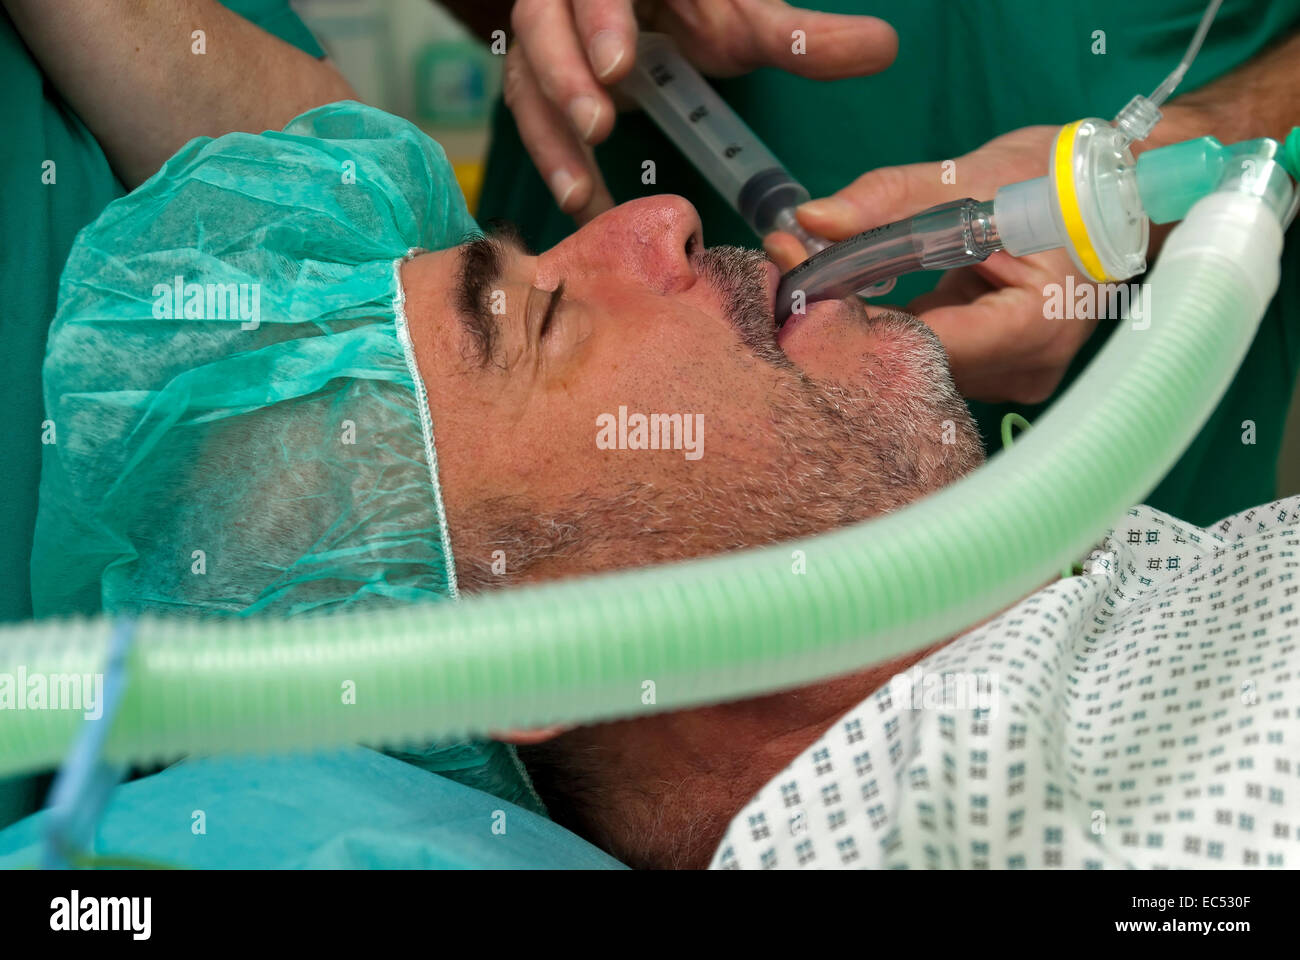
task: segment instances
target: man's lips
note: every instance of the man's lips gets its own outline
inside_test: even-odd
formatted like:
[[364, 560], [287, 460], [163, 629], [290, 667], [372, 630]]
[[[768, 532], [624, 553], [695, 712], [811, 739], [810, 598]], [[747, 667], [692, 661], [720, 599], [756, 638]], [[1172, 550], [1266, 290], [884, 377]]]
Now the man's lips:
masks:
[[785, 342], [796, 328], [802, 326], [812, 318], [823, 317], [828, 319], [835, 316], [843, 316], [847, 305], [844, 300], [834, 299], [815, 301], [807, 304], [805, 311], [791, 314], [782, 325], [776, 327], [776, 300], [782, 273], [775, 263], [769, 261], [765, 264], [768, 298], [771, 304], [777, 344], [783, 348]]
[[855, 315], [855, 307], [849, 300], [824, 300], [809, 303], [806, 312], [792, 314], [776, 332], [777, 345], [784, 351], [788, 342], [799, 331], [809, 327], [811, 332], [816, 332], [816, 324], [846, 322]]

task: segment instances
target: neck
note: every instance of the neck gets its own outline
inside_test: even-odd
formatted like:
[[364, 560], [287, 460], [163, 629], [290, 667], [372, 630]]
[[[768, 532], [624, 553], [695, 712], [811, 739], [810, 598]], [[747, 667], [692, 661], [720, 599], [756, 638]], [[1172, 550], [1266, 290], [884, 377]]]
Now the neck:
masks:
[[945, 641], [850, 675], [799, 689], [737, 702], [576, 729], [555, 742], [570, 762], [579, 757], [573, 781], [582, 784], [567, 800], [570, 825], [631, 866], [645, 868], [706, 868], [730, 821], [757, 792], [847, 712], [889, 680], [943, 645]]

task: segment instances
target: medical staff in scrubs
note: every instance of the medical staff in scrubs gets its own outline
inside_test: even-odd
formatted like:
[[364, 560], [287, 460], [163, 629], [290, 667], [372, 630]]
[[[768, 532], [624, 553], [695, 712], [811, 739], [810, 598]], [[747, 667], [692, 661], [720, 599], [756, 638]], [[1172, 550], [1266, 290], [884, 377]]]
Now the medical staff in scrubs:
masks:
[[[143, 181], [192, 135], [275, 128], [311, 105], [352, 96], [351, 88], [323, 58], [323, 52], [285, 0], [227, 0], [224, 8], [209, 0], [154, 5], [5, 0], [0, 7], [0, 121], [5, 144], [0, 154], [0, 219], [4, 255], [0, 255], [0, 371], [3, 495], [0, 511], [0, 621], [23, 620], [32, 617], [29, 566], [43, 443], [56, 439], [42, 409], [41, 370], [48, 324], [54, 315], [58, 277], [74, 238], [111, 201]], [[25, 812], [34, 798], [34, 781], [0, 784], [0, 825]]]
[[[659, 5], [637, 5], [642, 22], [675, 35], [689, 56], [710, 49], [715, 73], [763, 67], [716, 83], [724, 97], [818, 199], [835, 196], [841, 203], [806, 211], [804, 223], [836, 239], [964, 195], [990, 199], [997, 186], [1044, 174], [1054, 128], [1084, 116], [1112, 117], [1135, 93], [1149, 94], [1179, 61], [1203, 12], [1203, 0], [1161, 0], [1137, 5], [1119, 0], [1049, 5], [1028, 0], [897, 0], [865, 4], [844, 0], [818, 0], [818, 10], [880, 17], [897, 31], [897, 59], [885, 69], [890, 41], [864, 20], [858, 31], [860, 76], [828, 83], [809, 78], [844, 68], [827, 62], [848, 27], [772, 2], [719, 4]], [[479, 214], [517, 222], [533, 246], [549, 247], [607, 201], [601, 182], [582, 179], [583, 132], [595, 144], [594, 158], [613, 202], [664, 192], [685, 195], [700, 210], [708, 244], [755, 245], [758, 240], [643, 114], [606, 110], [595, 120], [575, 102], [574, 56], [589, 56], [591, 78], [614, 58], [608, 34], [593, 47], [603, 29], [630, 36], [623, 3], [587, 4], [576, 18], [562, 0], [521, 0], [513, 9], [514, 46], [505, 82], [511, 104], [498, 103]], [[1046, 320], [1046, 289], [1074, 271], [1063, 251], [1018, 260], [999, 253], [984, 266], [954, 273], [934, 292], [940, 273], [906, 276], [882, 302], [912, 306], [944, 339], [957, 378], [993, 451], [1001, 417], [1012, 409], [1032, 419], [1083, 369], [1105, 340], [1116, 319]], [[1300, 362], [1300, 247], [1293, 243], [1284, 254], [1281, 285], [1234, 384], [1191, 446], [1146, 502], [1201, 525], [1273, 498], [1283, 429]], [[1267, 135], [1282, 138], [1295, 121], [1294, 102], [1300, 91], [1300, 0], [1227, 0], [1148, 146], [1209, 134], [1227, 143]], [[807, 30], [807, 54], [788, 56], [793, 28]], [[480, 30], [492, 21], [481, 8], [467, 21]], [[550, 127], [533, 119], [548, 105], [553, 112]], [[768, 249], [782, 261], [794, 239]], [[645, 161], [654, 161], [655, 182], [644, 184]], [[626, 54], [604, 82], [626, 72]]]

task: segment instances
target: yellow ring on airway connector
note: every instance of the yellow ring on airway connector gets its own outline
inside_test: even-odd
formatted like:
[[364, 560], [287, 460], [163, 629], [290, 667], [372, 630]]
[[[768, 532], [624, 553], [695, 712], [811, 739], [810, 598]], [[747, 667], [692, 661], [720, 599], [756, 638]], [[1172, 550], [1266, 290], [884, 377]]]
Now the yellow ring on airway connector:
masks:
[[1078, 258], [1092, 280], [1096, 282], [1114, 282], [1113, 278], [1106, 273], [1093, 246], [1081, 212], [1075, 187], [1072, 161], [1075, 140], [1082, 120], [1064, 126], [1058, 134], [1054, 150], [1054, 172], [1058, 201], [1065, 227]]

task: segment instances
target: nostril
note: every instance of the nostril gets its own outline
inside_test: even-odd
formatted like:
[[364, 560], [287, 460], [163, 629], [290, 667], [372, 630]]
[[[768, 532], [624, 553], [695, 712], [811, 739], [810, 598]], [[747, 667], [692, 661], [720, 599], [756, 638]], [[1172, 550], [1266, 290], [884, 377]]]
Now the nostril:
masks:
[[685, 255], [689, 258], [694, 254], [698, 247], [698, 239], [693, 231], [687, 238], [685, 245]]

